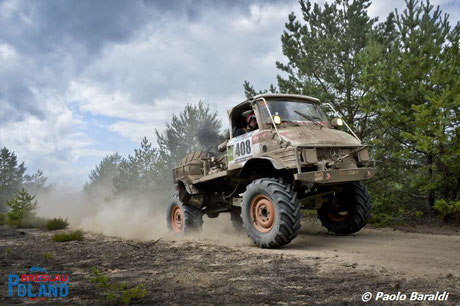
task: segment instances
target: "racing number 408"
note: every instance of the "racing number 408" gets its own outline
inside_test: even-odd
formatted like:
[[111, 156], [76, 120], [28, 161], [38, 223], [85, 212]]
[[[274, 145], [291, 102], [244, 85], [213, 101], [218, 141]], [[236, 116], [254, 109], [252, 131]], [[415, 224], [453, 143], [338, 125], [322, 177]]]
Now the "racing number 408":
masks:
[[236, 144], [235, 147], [235, 153], [236, 157], [244, 156], [250, 154], [251, 152], [251, 147], [250, 140], [246, 140]]

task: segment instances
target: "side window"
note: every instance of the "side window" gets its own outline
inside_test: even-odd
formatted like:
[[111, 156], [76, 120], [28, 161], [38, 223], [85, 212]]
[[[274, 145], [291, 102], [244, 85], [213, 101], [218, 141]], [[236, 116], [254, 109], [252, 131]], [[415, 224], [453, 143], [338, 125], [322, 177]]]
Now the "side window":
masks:
[[243, 129], [246, 129], [247, 125], [246, 119], [245, 115], [249, 112], [253, 110], [251, 104], [248, 102], [238, 106], [237, 108], [233, 109], [231, 116], [232, 132], [232, 137], [235, 137], [240, 135], [244, 133]]
[[232, 136], [235, 137], [235, 135], [239, 129], [241, 129], [246, 126], [245, 125], [244, 117], [242, 115], [234, 114], [232, 120]]

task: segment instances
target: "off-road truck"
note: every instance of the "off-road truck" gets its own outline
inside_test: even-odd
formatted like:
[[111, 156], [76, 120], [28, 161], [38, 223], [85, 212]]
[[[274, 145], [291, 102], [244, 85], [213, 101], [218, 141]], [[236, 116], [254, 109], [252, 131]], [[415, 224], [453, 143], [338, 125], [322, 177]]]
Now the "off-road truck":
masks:
[[[228, 112], [230, 127], [215, 153], [202, 151], [189, 154], [173, 169], [173, 178], [177, 191], [167, 209], [167, 225], [170, 230], [179, 234], [199, 230], [203, 223], [202, 217], [216, 218], [222, 213], [230, 213], [233, 224], [236, 228], [243, 228], [256, 245], [266, 248], [276, 248], [287, 244], [296, 237], [300, 229], [301, 209], [316, 209], [323, 226], [335, 233], [345, 235], [359, 231], [367, 222], [370, 215], [370, 198], [366, 187], [361, 181], [371, 178], [376, 172], [374, 160], [370, 157], [369, 147], [363, 144], [344, 121], [339, 117], [329, 121], [319, 99], [307, 96], [282, 94], [264, 94], [255, 96], [237, 105]], [[239, 136], [234, 136], [237, 129], [247, 126], [244, 115], [253, 110], [259, 128]], [[330, 108], [338, 117], [338, 113], [328, 104]], [[346, 127], [351, 134], [343, 131]]]

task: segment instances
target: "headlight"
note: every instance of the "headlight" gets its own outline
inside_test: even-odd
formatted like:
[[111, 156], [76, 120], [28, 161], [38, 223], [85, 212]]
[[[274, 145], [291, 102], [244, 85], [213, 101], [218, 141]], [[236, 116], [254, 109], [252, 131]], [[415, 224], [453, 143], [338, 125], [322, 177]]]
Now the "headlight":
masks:
[[343, 119], [339, 118], [334, 118], [331, 122], [331, 126], [334, 127], [344, 126], [343, 125]]

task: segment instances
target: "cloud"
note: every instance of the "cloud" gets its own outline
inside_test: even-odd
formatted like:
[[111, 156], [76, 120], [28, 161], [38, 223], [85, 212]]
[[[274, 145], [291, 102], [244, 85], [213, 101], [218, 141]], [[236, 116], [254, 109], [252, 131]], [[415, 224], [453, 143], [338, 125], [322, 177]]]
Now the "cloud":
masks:
[[[385, 1], [372, 1], [372, 4], [369, 8], [369, 15], [373, 17], [379, 17], [379, 21], [385, 21], [389, 13], [393, 12], [394, 13], [397, 8], [398, 14], [402, 14], [406, 6], [404, 1], [396, 0], [389, 0]], [[431, 0], [430, 3], [435, 9], [438, 5], [444, 13], [448, 13], [452, 16], [449, 18], [451, 25], [455, 25], [459, 21], [460, 17], [460, 2], [453, 0]], [[419, 2], [426, 2], [423, 0]]]
[[16, 49], [12, 46], [6, 43], [2, 43], [0, 42], [0, 100], [0, 122], [16, 121], [24, 119], [26, 115], [32, 115], [38, 117], [42, 117], [42, 113], [40, 107], [37, 105], [33, 91], [33, 83], [30, 87], [22, 80], [27, 77], [28, 67], [32, 66], [32, 63], [17, 56]]
[[43, 102], [44, 116], [40, 118], [32, 115], [26, 115], [22, 120], [3, 122], [0, 126], [0, 146], [6, 146], [17, 153], [19, 160], [24, 160], [27, 168], [33, 171], [40, 169], [46, 169], [46, 174], [54, 182], [68, 182], [74, 185], [81, 182], [81, 177], [75, 176], [81, 169], [77, 167], [68, 165], [75, 162], [83, 155], [92, 155], [102, 157], [104, 152], [89, 149], [96, 142], [86, 133], [84, 133], [79, 129], [84, 126], [79, 118], [75, 117], [62, 101], [50, 96], [46, 96], [42, 94], [38, 96], [39, 100]]
[[98, 51], [108, 42], [119, 42], [130, 38], [146, 21], [150, 17], [145, 7], [145, 1], [132, 1], [128, 3], [122, 0], [104, 1], [96, 1], [82, 0], [77, 2], [69, 1], [4, 1], [1, 5], [0, 31], [3, 39], [9, 43], [14, 44], [22, 53], [31, 54], [40, 54], [53, 53], [58, 49], [65, 49], [70, 50], [76, 46], [81, 47], [90, 54]]
[[228, 15], [214, 7], [202, 13], [199, 19], [191, 21], [186, 17], [177, 16], [172, 23], [168, 17], [158, 19], [147, 25], [135, 39], [125, 43], [116, 44], [105, 50], [100, 58], [82, 72], [85, 80], [92, 80], [91, 84], [97, 87], [99, 92], [114, 93], [110, 99], [106, 97], [100, 99], [97, 106], [91, 106], [84, 102], [83, 109], [100, 112], [104, 107], [114, 117], [121, 113], [127, 119], [148, 122], [162, 118], [162, 122], [167, 120], [187, 103], [194, 103], [203, 100], [224, 115], [227, 108], [244, 99], [242, 87], [243, 81], [249, 79], [261, 87], [274, 82], [276, 74], [275, 60], [282, 56], [279, 40], [286, 17], [295, 6], [251, 4], [245, 14]]

